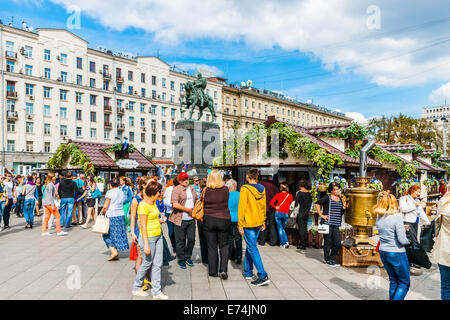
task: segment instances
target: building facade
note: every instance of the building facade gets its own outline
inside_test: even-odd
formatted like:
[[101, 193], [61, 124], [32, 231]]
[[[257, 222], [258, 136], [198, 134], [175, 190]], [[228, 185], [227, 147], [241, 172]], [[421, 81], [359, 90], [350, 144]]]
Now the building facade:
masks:
[[[1, 164], [9, 169], [14, 168], [17, 172], [20, 166], [26, 165], [36, 168], [45, 164], [61, 143], [69, 140], [112, 143], [120, 142], [124, 137], [144, 154], [151, 154], [155, 160], [167, 160], [172, 159], [174, 147], [172, 141], [175, 136], [175, 124], [180, 118], [180, 94], [186, 81], [195, 79], [187, 74], [173, 71], [168, 64], [156, 57], [150, 56], [142, 56], [131, 58], [105, 50], [96, 50], [88, 47], [87, 41], [64, 29], [37, 29], [36, 33], [0, 24], [1, 54], [1, 70], [2, 92], [0, 96], [2, 104], [2, 151]], [[208, 81], [207, 90], [214, 101], [218, 123], [222, 123], [221, 106], [222, 85], [214, 81]], [[210, 116], [206, 110], [202, 120], [207, 120]]]
[[442, 126], [443, 121], [440, 119], [443, 118], [443, 117], [450, 121], [450, 106], [445, 105], [441, 106], [433, 107], [428, 107], [422, 108], [422, 118], [431, 121], [437, 120], [436, 122], [438, 126]]
[[229, 130], [242, 128], [245, 129], [259, 123], [264, 123], [269, 116], [274, 116], [280, 121], [298, 125], [306, 127], [333, 124], [350, 123], [353, 119], [347, 117], [342, 113], [329, 110], [317, 106], [300, 103], [276, 93], [249, 87], [236, 87], [224, 84], [222, 88], [223, 126], [224, 137]]

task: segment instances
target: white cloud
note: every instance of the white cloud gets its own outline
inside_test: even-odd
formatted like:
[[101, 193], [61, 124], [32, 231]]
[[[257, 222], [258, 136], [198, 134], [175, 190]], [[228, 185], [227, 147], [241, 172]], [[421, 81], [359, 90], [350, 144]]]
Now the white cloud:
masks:
[[[354, 72], [369, 79], [378, 85], [391, 86], [401, 86], [426, 83], [431, 80], [450, 81], [450, 44], [442, 36], [444, 30], [448, 29], [449, 21], [432, 24], [424, 23], [441, 19], [450, 9], [450, 1], [427, 2], [425, 6], [421, 0], [411, 0], [406, 4], [388, 0], [377, 0], [376, 5], [380, 8], [381, 30], [373, 30], [366, 27], [369, 16], [366, 11], [374, 0], [287, 0], [283, 1], [267, 0], [254, 1], [242, 0], [191, 1], [179, 0], [130, 0], [125, 4], [119, 0], [51, 0], [66, 7], [75, 5], [81, 8], [82, 13], [98, 19], [102, 24], [116, 30], [123, 30], [127, 28], [138, 28], [154, 34], [154, 39], [163, 44], [172, 45], [183, 41], [202, 40], [220, 40], [233, 42], [242, 41], [254, 49], [264, 49], [276, 47], [286, 50], [298, 50], [320, 60], [327, 69], [344, 72]], [[220, 58], [221, 52], [214, 52]], [[408, 29], [409, 25], [418, 27]]]
[[356, 112], [347, 112], [346, 111], [345, 116], [353, 119], [355, 119], [353, 120], [360, 124], [365, 125], [367, 124], [368, 120], [362, 113]]
[[191, 71], [204, 70], [210, 73], [215, 76], [219, 76], [223, 75], [223, 71], [218, 68], [217, 67], [205, 64], [192, 63], [176, 62], [171, 62], [170, 65], [175, 66], [179, 69], [180, 69], [184, 71]]
[[432, 91], [429, 96], [429, 100], [433, 103], [439, 105], [443, 105], [446, 101], [450, 101], [450, 82], [447, 82], [447, 83], [443, 85], [437, 89]]

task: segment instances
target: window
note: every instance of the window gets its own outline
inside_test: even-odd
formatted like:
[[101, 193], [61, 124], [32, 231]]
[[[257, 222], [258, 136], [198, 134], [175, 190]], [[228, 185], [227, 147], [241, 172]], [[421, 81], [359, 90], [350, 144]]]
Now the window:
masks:
[[235, 98], [233, 98], [233, 105], [237, 105], [237, 99]]
[[95, 72], [96, 68], [96, 66], [95, 62], [91, 61], [90, 60], [89, 67], [89, 71], [91, 72]]
[[26, 144], [26, 151], [29, 152], [33, 152], [33, 141], [27, 141]]
[[76, 103], [81, 103], [81, 99], [82, 93], [78, 92], [75, 93], [76, 97]]
[[226, 100], [226, 104], [230, 104], [230, 99], [227, 95]]
[[214, 91], [214, 99], [217, 99], [217, 91]]
[[144, 144], [145, 140], [145, 134], [143, 131], [141, 134], [141, 142], [143, 142]]
[[80, 110], [76, 110], [76, 120], [80, 120], [81, 122], [82, 118], [82, 111]]
[[141, 118], [140, 121], [140, 127], [143, 128], [145, 127], [145, 118]]
[[245, 99], [245, 107], [248, 107], [248, 101], [249, 100]]
[[166, 86], [166, 79], [164, 78], [162, 78], [162, 87], [165, 88]]
[[78, 69], [82, 69], [82, 58], [78, 57], [77, 57], [76, 61], [76, 65]]
[[166, 144], [166, 135], [162, 135], [162, 144]]
[[51, 147], [50, 142], [45, 142], [44, 145], [44, 152], [49, 153], [50, 153]]
[[175, 82], [174, 81], [170, 81], [170, 88], [171, 90], [175, 90]]
[[33, 122], [26, 122], [26, 133], [33, 133], [34, 129], [34, 127]]
[[128, 71], [128, 79], [129, 81], [133, 81], [133, 72], [132, 71]]
[[144, 97], [145, 97], [145, 88], [141, 88], [141, 96]]
[[91, 111], [90, 114], [90, 121], [92, 122], [96, 122], [96, 113], [95, 111]]
[[155, 157], [156, 155], [156, 149], [154, 148], [153, 147], [151, 153], [152, 157]]
[[134, 137], [134, 132], [129, 132], [129, 134], [130, 142], [134, 142], [135, 138]]
[[62, 53], [60, 57], [61, 64], [63, 64], [67, 65], [67, 54]]
[[[145, 83], [145, 73], [141, 73], [141, 82], [144, 83]], [[153, 79], [152, 77], [152, 81], [153, 83]], [[155, 77], [155, 81], [156, 83], [156, 79]]]
[[166, 121], [162, 121], [162, 130], [166, 130]]
[[76, 84], [81, 86], [82, 84], [82, 75], [77, 75], [77, 77]]
[[33, 109], [33, 103], [26, 103], [26, 114], [34, 114]]
[[51, 59], [51, 51], [46, 49], [44, 51], [44, 60], [46, 61], [50, 61]]
[[105, 130], [104, 133], [104, 139], [109, 140], [110, 138], [110, 131], [112, 130]]
[[50, 105], [44, 105], [44, 116], [50, 116]]
[[152, 143], [156, 143], [156, 134], [152, 134], [152, 141], [151, 139]]
[[[122, 84], [118, 83], [116, 85], [116, 91], [120, 93], [122, 93]], [[105, 90], [107, 90], [106, 88]]]
[[10, 152], [14, 152], [15, 150], [15, 141], [13, 140], [8, 140], [7, 143], [7, 151]]
[[175, 102], [175, 97], [176, 96], [172, 95], [170, 97], [170, 102], [173, 103]]
[[162, 149], [162, 152], [161, 157], [165, 157], [166, 155], [166, 149]]
[[8, 120], [7, 123], [7, 131], [10, 132], [15, 132], [15, 121], [11, 120]]
[[121, 68], [116, 68], [116, 78], [121, 78]]
[[129, 125], [130, 127], [134, 126], [134, 117], [130, 116], [129, 119]]
[[171, 122], [171, 131], [175, 131], [175, 122]]
[[103, 81], [103, 90], [109, 90], [109, 81]]
[[9, 72], [14, 72], [14, 62], [12, 61], [7, 61], [6, 64], [6, 71]]
[[152, 76], [152, 85], [156, 85], [156, 76]]
[[25, 57], [30, 58], [32, 58], [32, 47], [28, 46], [25, 46]]
[[128, 94], [131, 95], [133, 94], [133, 86], [128, 86]]
[[104, 97], [104, 106], [109, 106], [110, 98], [108, 97]]
[[90, 104], [92, 105], [96, 105], [96, 96], [94, 95], [90, 95]]
[[151, 114], [156, 114], [156, 105], [152, 105], [151, 108]]
[[156, 99], [156, 95], [157, 95], [155, 90], [152, 90], [152, 99]]
[[7, 111], [15, 111], [15, 101], [13, 100], [7, 100]]
[[63, 136], [67, 136], [67, 126], [65, 125], [61, 125], [60, 128], [60, 135]]
[[145, 112], [145, 103], [140, 103], [140, 112]]
[[67, 72], [61, 71], [61, 76], [60, 78], [62, 82], [67, 82]]
[[50, 129], [51, 125], [49, 124], [44, 124], [44, 134], [49, 135], [50, 133]]
[[44, 78], [49, 79], [51, 78], [51, 69], [49, 68], [45, 68], [44, 71]]
[[[34, 86], [35, 85], [30, 84], [26, 84], [26, 95], [31, 96], [33, 96]], [[14, 92], [14, 90], [11, 91]], [[10, 91], [9, 89], [8, 91]]]
[[166, 116], [166, 111], [167, 107], [162, 107], [162, 110], [161, 114], [162, 116]]
[[152, 119], [151, 122], [151, 128], [152, 130], [156, 130], [156, 120]]
[[180, 91], [183, 91], [184, 87], [184, 84], [182, 83], [180, 83]]
[[95, 79], [94, 78], [90, 78], [90, 86], [91, 88], [95, 88]]
[[173, 109], [172, 107], [171, 112], [171, 117], [172, 119], [176, 117], [175, 116], [176, 109]]
[[76, 127], [76, 137], [81, 137], [82, 135], [82, 128], [80, 127]]
[[30, 65], [25, 65], [25, 74], [29, 76], [32, 76], [32, 66]]
[[91, 139], [95, 139], [96, 137], [96, 128], [91, 128], [90, 131], [90, 137]]
[[44, 94], [44, 98], [50, 98], [50, 88], [48, 87], [44, 87], [43, 90]]
[[166, 94], [164, 91], [162, 94], [162, 101], [165, 101], [166, 99]]
[[60, 100], [65, 101], [67, 101], [67, 90], [60, 90]]
[[134, 111], [134, 102], [133, 101], [129, 101], [128, 106], [128, 110], [133, 111]]
[[64, 119], [67, 118], [67, 108], [65, 107], [60, 107], [60, 117]]

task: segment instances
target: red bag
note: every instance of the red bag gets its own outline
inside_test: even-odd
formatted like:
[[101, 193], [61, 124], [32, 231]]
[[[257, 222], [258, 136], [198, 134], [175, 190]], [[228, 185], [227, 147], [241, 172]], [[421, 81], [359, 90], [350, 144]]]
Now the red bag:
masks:
[[375, 249], [375, 252], [379, 252], [380, 242], [380, 240], [379, 240]]
[[133, 240], [130, 250], [129, 260], [132, 261], [136, 261], [137, 257], [137, 247], [135, 242]]

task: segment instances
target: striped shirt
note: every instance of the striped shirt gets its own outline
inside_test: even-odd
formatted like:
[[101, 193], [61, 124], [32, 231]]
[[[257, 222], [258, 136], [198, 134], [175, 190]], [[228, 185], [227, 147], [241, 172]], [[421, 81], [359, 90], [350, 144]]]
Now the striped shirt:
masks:
[[341, 201], [337, 202], [331, 199], [330, 200], [329, 216], [328, 223], [331, 225], [336, 226], [340, 226], [341, 224], [341, 218], [342, 206], [343, 206]]

